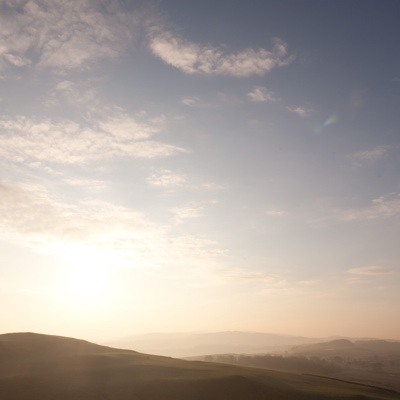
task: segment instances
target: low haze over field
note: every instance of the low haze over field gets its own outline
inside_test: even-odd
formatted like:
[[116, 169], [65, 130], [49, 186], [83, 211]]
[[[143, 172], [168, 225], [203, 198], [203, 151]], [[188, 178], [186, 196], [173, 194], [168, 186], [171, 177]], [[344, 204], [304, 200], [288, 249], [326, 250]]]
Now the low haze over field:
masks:
[[240, 330], [271, 332], [313, 337], [340, 335], [400, 339], [399, 307], [400, 303], [400, 55], [398, 50], [400, 2], [393, 0], [375, 1], [265, 0], [233, 1], [157, 0], [151, 1], [101, 0], [0, 0], [0, 332], [35, 331], [102, 341], [153, 331], [171, 332]]

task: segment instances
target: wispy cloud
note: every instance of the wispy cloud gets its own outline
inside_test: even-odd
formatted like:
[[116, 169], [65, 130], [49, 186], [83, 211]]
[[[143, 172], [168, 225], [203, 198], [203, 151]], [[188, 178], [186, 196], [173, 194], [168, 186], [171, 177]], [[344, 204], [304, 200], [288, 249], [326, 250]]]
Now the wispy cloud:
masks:
[[23, 56], [16, 55], [8, 53], [2, 53], [3, 61], [9, 62], [8, 63], [11, 65], [17, 67], [22, 67], [27, 66], [31, 64], [31, 61], [27, 58]]
[[273, 102], [278, 101], [278, 97], [277, 99], [272, 91], [268, 91], [265, 87], [260, 86], [256, 86], [248, 93], [247, 94], [248, 98], [253, 102], [257, 103], [268, 102]]
[[400, 214], [400, 193], [394, 193], [389, 195], [380, 197], [373, 200], [371, 205], [367, 207], [349, 210], [344, 212], [340, 213], [340, 219], [347, 221], [360, 220], [370, 220], [380, 218], [385, 218], [399, 216]]
[[182, 223], [186, 221], [186, 220], [195, 219], [201, 217], [203, 213], [204, 207], [201, 205], [193, 203], [184, 206], [176, 207], [172, 208], [171, 211], [173, 213], [175, 221], [178, 223]]
[[211, 284], [223, 284], [252, 285], [254, 289], [252, 293], [258, 296], [276, 296], [280, 297], [285, 296], [291, 297], [300, 296], [316, 298], [330, 296], [333, 294], [326, 290], [321, 290], [318, 284], [321, 283], [317, 280], [299, 281], [289, 281], [286, 277], [264, 271], [256, 270], [249, 268], [228, 267], [218, 266], [211, 269], [209, 278]]
[[112, 116], [105, 121], [99, 122], [99, 126], [103, 131], [108, 133], [119, 140], [125, 141], [128, 140], [143, 140], [150, 139], [154, 134], [159, 132], [159, 127], [155, 125], [145, 124], [139, 123], [133, 118], [123, 113], [122, 113]]
[[375, 162], [385, 157], [390, 147], [385, 145], [381, 145], [373, 148], [369, 150], [359, 151], [348, 156], [352, 161], [354, 166], [358, 166], [359, 167], [365, 164], [370, 164]]
[[69, 107], [78, 108], [86, 113], [87, 112], [99, 114], [104, 114], [104, 111], [110, 112], [111, 110], [106, 108], [102, 102], [99, 94], [96, 90], [91, 80], [86, 79], [83, 81], [75, 81], [75, 82], [65, 79], [57, 83], [48, 95], [45, 101], [45, 106], [64, 106], [64, 104], [68, 105]]
[[85, 188], [86, 190], [93, 191], [99, 191], [105, 189], [109, 187], [109, 182], [107, 182], [99, 180], [91, 179], [74, 178], [70, 177], [72, 178], [67, 178], [63, 180], [62, 179], [62, 183], [72, 186]]
[[141, 265], [147, 265], [186, 262], [194, 264], [198, 261], [208, 259], [217, 259], [227, 253], [216, 242], [207, 238], [194, 235], [176, 235], [171, 227], [155, 224], [143, 213], [124, 207], [102, 201], [88, 200], [75, 203], [68, 203], [50, 195], [46, 189], [38, 185], [13, 185], [0, 183], [0, 235], [9, 240], [22, 241], [25, 245], [33, 247], [38, 251], [51, 252], [53, 248], [59, 251], [63, 248], [67, 249], [76, 245], [89, 248], [104, 248], [121, 255], [128, 260], [133, 259]]
[[282, 284], [286, 281], [283, 277], [266, 272], [260, 271], [256, 271], [247, 269], [239, 268], [228, 268], [220, 267], [215, 269], [215, 274], [228, 281], [240, 283], [244, 283], [251, 282], [273, 284]]
[[226, 189], [227, 186], [225, 185], [220, 184], [213, 182], [205, 182], [207, 183], [200, 184], [199, 187], [200, 189], [211, 190], [221, 190]]
[[153, 140], [152, 137], [159, 132], [159, 126], [150, 124], [140, 123], [125, 114], [117, 114], [105, 120], [93, 125], [89, 124], [84, 126], [68, 120], [60, 122], [55, 122], [49, 119], [32, 119], [24, 117], [10, 118], [4, 117], [0, 119], [0, 156], [14, 162], [28, 162], [35, 161], [66, 164], [85, 164], [93, 161], [109, 159], [115, 157], [127, 157], [152, 158], [165, 157], [185, 152], [185, 149]]
[[210, 46], [202, 46], [188, 41], [179, 36], [167, 31], [161, 31], [158, 29], [152, 32], [149, 44], [150, 48], [154, 55], [160, 58], [166, 63], [175, 67], [188, 74], [225, 75], [237, 77], [246, 77], [254, 75], [262, 76], [275, 68], [287, 65], [294, 59], [288, 55], [287, 46], [285, 42], [277, 38], [273, 40], [273, 50], [247, 48], [236, 53], [227, 53], [221, 48]]
[[271, 210], [267, 210], [265, 214], [268, 216], [275, 217], [283, 216], [286, 213], [282, 210], [272, 209]]
[[5, 68], [9, 65], [20, 67], [32, 64], [42, 67], [50, 67], [60, 71], [81, 68], [97, 60], [107, 58], [115, 58], [131, 44], [136, 27], [140, 19], [135, 19], [132, 14], [120, 12], [113, 1], [104, 4], [89, 0], [74, 0], [65, 2], [61, 0], [34, 0], [28, 1], [19, 0], [1, 2], [0, 23], [2, 27], [0, 37], [2, 44], [0, 51], [0, 68]]
[[313, 110], [309, 108], [302, 106], [299, 106], [295, 107], [287, 107], [288, 111], [292, 112], [298, 115], [299, 117], [304, 118], [310, 115], [310, 114]]
[[184, 97], [181, 101], [181, 103], [187, 106], [192, 107], [198, 105], [202, 104], [201, 103], [199, 99], [200, 98], [198, 98], [194, 96], [186, 96], [188, 97]]
[[389, 274], [393, 272], [391, 269], [381, 266], [368, 266], [366, 267], [362, 267], [349, 269], [347, 272], [351, 274], [360, 275], [380, 275]]
[[164, 188], [175, 188], [183, 186], [187, 183], [187, 177], [183, 174], [174, 172], [168, 169], [159, 169], [151, 174], [147, 179], [147, 183], [153, 186], [156, 186]]
[[0, 183], [0, 223], [4, 234], [18, 235], [34, 241], [43, 242], [62, 240], [67, 241], [100, 242], [116, 234], [119, 229], [125, 230], [132, 226], [135, 232], [156, 229], [153, 225], [145, 219], [142, 214], [106, 203], [98, 202], [74, 204], [68, 204], [50, 195], [46, 189], [37, 185], [12, 185]]
[[213, 182], [202, 182], [197, 179], [193, 177], [190, 177], [186, 174], [165, 168], [155, 169], [147, 178], [146, 181], [149, 185], [162, 188], [169, 190], [180, 188], [184, 187], [196, 190], [212, 191], [221, 190], [226, 188], [226, 186]]

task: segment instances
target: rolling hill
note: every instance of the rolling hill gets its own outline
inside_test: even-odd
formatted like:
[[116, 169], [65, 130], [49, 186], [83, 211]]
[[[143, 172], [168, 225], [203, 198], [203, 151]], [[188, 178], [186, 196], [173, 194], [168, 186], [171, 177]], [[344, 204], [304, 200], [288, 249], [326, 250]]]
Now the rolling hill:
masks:
[[122, 350], [98, 345], [77, 339], [28, 333], [0, 334], [0, 399], [5, 400], [68, 400], [72, 399], [105, 400], [141, 399], [146, 400], [179, 400], [268, 399], [286, 400], [319, 399], [400, 399], [400, 394], [371, 387], [343, 382], [319, 377], [285, 373], [220, 364], [180, 360], [161, 356], [148, 355], [129, 350]]

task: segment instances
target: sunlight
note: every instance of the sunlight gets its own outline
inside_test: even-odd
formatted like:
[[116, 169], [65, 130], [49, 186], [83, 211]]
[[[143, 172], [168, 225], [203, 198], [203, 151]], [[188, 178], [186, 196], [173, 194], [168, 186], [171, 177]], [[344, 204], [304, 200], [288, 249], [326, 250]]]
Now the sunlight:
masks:
[[70, 294], [82, 300], [102, 296], [106, 291], [108, 274], [108, 270], [105, 266], [92, 265], [88, 265], [84, 262], [80, 262], [69, 268], [68, 273], [67, 289]]
[[109, 300], [113, 293], [113, 285], [112, 268], [115, 258], [112, 252], [106, 250], [83, 245], [63, 246], [62, 250], [58, 247], [58, 256], [62, 261], [64, 265], [61, 280], [61, 294], [64, 302], [71, 306], [94, 305], [98, 305]]

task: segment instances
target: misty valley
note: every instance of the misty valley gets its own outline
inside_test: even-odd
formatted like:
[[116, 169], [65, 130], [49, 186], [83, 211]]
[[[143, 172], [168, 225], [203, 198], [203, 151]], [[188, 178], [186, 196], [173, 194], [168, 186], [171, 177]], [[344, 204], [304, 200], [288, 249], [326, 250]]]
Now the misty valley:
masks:
[[211, 362], [223, 363], [275, 370], [307, 374], [312, 374], [382, 387], [400, 392], [400, 342], [379, 340], [357, 340], [353, 342], [346, 339], [341, 339], [312, 345], [295, 346], [282, 354], [217, 354], [191, 358]]

